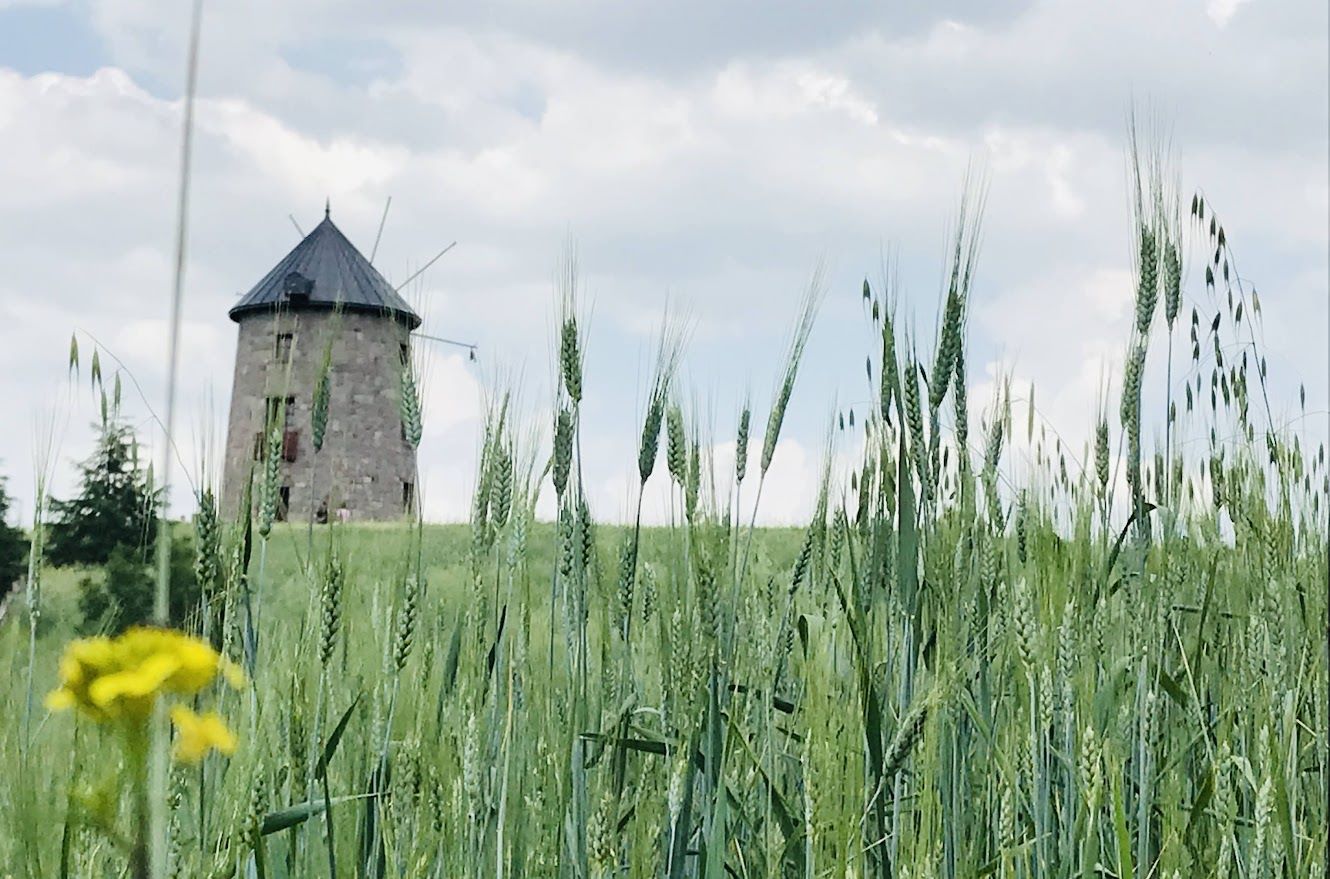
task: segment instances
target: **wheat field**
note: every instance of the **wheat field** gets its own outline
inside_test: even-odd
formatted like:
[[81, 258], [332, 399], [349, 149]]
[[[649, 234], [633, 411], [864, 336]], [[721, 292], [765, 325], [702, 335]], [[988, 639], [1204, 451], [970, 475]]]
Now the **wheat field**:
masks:
[[[185, 877], [1140, 877], [1308, 877], [1327, 867], [1327, 474], [1324, 448], [1270, 412], [1257, 297], [1237, 277], [1222, 225], [1200, 197], [1173, 207], [1148, 179], [1137, 194], [1134, 325], [1123, 372], [1083, 448], [1070, 448], [1003, 385], [995, 400], [967, 400], [965, 325], [978, 233], [976, 200], [962, 205], [933, 335], [904, 324], [896, 290], [875, 281], [854, 292], [878, 341], [866, 352], [873, 407], [832, 426], [815, 513], [801, 529], [761, 529], [753, 519], [792, 398], [820, 393], [798, 379], [822, 291], [816, 278], [795, 321], [786, 364], [767, 408], [735, 411], [719, 436], [681, 402], [682, 330], [666, 320], [640, 419], [639, 484], [668, 482], [673, 516], [666, 527], [598, 523], [582, 481], [580, 412], [597, 379], [581, 372], [588, 339], [571, 273], [559, 294], [556, 395], [537, 432], [500, 392], [488, 412], [469, 525], [273, 526], [272, 489], [257, 472], [253, 521], [220, 522], [206, 495], [194, 528], [204, 606], [193, 628], [249, 672], [248, 687], [214, 695], [240, 742], [235, 754], [173, 769], [160, 788], [168, 818], [160, 839], [169, 875]], [[69, 632], [67, 574], [44, 571], [38, 557], [25, 600], [0, 627], [0, 876], [130, 876], [124, 842], [136, 832], [110, 730], [41, 706]], [[417, 387], [409, 371], [401, 386], [405, 435], [420, 440]], [[737, 439], [736, 467], [718, 467], [711, 449]], [[1143, 388], [1160, 388], [1164, 411], [1146, 413]], [[549, 522], [534, 516], [542, 492], [558, 512]]]

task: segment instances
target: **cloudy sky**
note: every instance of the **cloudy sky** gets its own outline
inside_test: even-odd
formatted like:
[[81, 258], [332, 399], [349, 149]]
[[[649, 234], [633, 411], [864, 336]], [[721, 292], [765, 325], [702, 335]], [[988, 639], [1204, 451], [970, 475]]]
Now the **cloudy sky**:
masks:
[[[989, 185], [983, 244], [970, 321], [970, 369], [977, 410], [1000, 371], [1034, 383], [1039, 412], [1075, 445], [1089, 428], [1102, 375], [1122, 358], [1132, 294], [1124, 130], [1132, 106], [1168, 127], [1185, 195], [1200, 187], [1222, 218], [1244, 274], [1261, 289], [1276, 410], [1294, 417], [1298, 382], [1306, 381], [1309, 411], [1327, 410], [1327, 10], [1324, 0], [951, 0], [884, 3], [505, 1], [479, 3], [232, 0], [205, 9], [183, 340], [181, 450], [193, 478], [204, 438], [221, 443], [236, 338], [225, 310], [299, 240], [288, 214], [308, 231], [330, 197], [334, 221], [367, 252], [387, 197], [393, 204], [375, 263], [397, 283], [453, 239], [459, 244], [412, 287], [430, 334], [478, 342], [479, 364], [444, 346], [428, 350], [427, 429], [421, 458], [427, 513], [441, 520], [466, 515], [483, 390], [508, 379], [541, 414], [548, 394], [554, 276], [562, 252], [575, 241], [591, 315], [586, 453], [596, 506], [609, 519], [623, 511], [654, 332], [667, 303], [691, 318], [685, 388], [723, 447], [745, 393], [764, 411], [799, 297], [821, 261], [828, 289], [763, 508], [769, 521], [797, 521], [805, 512], [829, 415], [867, 400], [862, 361], [870, 346], [858, 289], [894, 253], [902, 282], [901, 313], [931, 337], [944, 247], [968, 166], [983, 167]], [[52, 437], [57, 495], [72, 485], [72, 462], [89, 451], [96, 405], [85, 385], [71, 389], [64, 368], [70, 332], [90, 333], [121, 359], [154, 408], [161, 403], [188, 4], [166, 0], [0, 0], [0, 467], [28, 517], [36, 452]], [[127, 390], [127, 409], [151, 442], [149, 410]], [[1188, 272], [1188, 297], [1205, 303], [1199, 268]]]

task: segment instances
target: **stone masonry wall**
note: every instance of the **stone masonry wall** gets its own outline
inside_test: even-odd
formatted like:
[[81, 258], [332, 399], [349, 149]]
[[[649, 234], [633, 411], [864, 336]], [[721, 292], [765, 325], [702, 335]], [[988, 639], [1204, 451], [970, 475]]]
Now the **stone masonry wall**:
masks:
[[[227, 439], [222, 497], [224, 514], [238, 513], [251, 467], [257, 480], [262, 463], [255, 459], [256, 437], [263, 431], [268, 398], [291, 397], [286, 428], [297, 432], [294, 462], [283, 462], [281, 484], [289, 490], [288, 520], [304, 523], [326, 497], [330, 519], [344, 506], [352, 521], [397, 519], [405, 516], [404, 484], [410, 484], [409, 496], [415, 499], [415, 451], [402, 439], [399, 403], [402, 345], [410, 345], [407, 325], [387, 315], [310, 309], [277, 313], [256, 313], [241, 315]], [[325, 343], [333, 336], [329, 418], [322, 451], [314, 452], [311, 421], [312, 395]], [[292, 333], [290, 369], [276, 355], [278, 333]]]

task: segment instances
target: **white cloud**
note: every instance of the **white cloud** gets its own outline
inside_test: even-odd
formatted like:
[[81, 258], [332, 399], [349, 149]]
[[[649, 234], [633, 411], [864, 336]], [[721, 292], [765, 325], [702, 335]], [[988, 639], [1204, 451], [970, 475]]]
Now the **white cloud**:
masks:
[[366, 189], [378, 189], [399, 174], [409, 157], [409, 152], [401, 147], [377, 144], [355, 136], [338, 136], [323, 142], [295, 131], [280, 121], [242, 101], [230, 99], [204, 102], [199, 110], [199, 126], [201, 130], [218, 138], [234, 151], [238, 162], [251, 164], [260, 174], [275, 181], [287, 181], [291, 197], [311, 204], [325, 194], [343, 195], [357, 194]]
[[847, 78], [806, 63], [784, 63], [770, 69], [763, 65], [757, 67], [747, 63], [729, 65], [717, 75], [712, 95], [717, 111], [733, 119], [784, 120], [820, 111], [839, 113], [860, 124], [871, 125], [878, 123], [878, 113], [873, 103], [859, 94]]
[[1226, 26], [1241, 7], [1246, 4], [1249, 0], [1206, 0], [1206, 14], [1220, 27]]

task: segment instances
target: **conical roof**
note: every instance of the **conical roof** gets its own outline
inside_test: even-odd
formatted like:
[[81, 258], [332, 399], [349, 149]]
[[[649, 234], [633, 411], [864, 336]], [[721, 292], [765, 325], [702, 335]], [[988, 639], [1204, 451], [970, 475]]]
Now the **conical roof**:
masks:
[[387, 313], [407, 322], [413, 330], [423, 322], [419, 316], [334, 224], [326, 209], [324, 220], [229, 310], [229, 317], [237, 321], [246, 313], [280, 308], [293, 309], [330, 309], [339, 305], [346, 310]]

